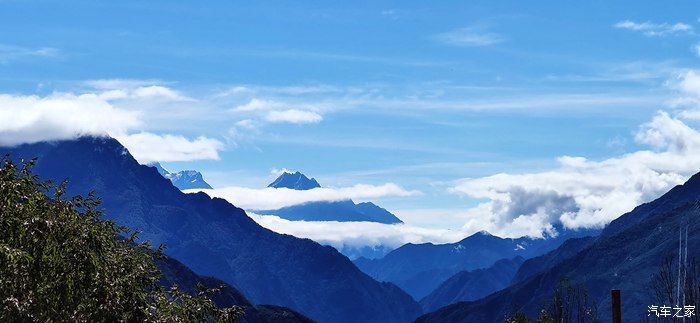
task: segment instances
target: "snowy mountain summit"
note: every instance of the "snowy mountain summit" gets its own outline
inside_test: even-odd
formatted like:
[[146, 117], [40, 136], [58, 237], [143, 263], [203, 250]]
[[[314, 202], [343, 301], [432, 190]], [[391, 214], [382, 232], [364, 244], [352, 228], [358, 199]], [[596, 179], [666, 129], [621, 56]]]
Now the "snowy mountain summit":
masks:
[[164, 177], [168, 179], [172, 182], [174, 186], [181, 190], [192, 189], [210, 189], [212, 188], [205, 180], [204, 182], [203, 176], [200, 172], [192, 170], [185, 170], [177, 172], [171, 172], [166, 169], [158, 162], [150, 163], [149, 162], [148, 166], [156, 168], [159, 173]]

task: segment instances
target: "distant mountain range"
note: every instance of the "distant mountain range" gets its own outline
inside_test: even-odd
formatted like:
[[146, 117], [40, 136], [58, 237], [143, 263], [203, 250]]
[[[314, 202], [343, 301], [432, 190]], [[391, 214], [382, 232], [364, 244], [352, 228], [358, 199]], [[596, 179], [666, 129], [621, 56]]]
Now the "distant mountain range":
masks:
[[[700, 259], [700, 200], [700, 174], [695, 174], [685, 184], [677, 186], [656, 200], [641, 205], [610, 223], [598, 237], [570, 240], [551, 252], [525, 262], [516, 274], [512, 285], [480, 300], [456, 303], [420, 317], [416, 322], [502, 322], [505, 316], [517, 310], [536, 318], [541, 305], [551, 298], [554, 289], [562, 278], [566, 278], [573, 284], [585, 287], [588, 296], [597, 307], [598, 319], [603, 322], [610, 321], [611, 312], [610, 289], [620, 289], [622, 297], [622, 316], [624, 321], [639, 322], [648, 320], [648, 305], [662, 305], [673, 306], [678, 304], [667, 304], [655, 298], [652, 281], [655, 274], [659, 273], [663, 261], [669, 257], [672, 261], [671, 279], [675, 282], [679, 248], [679, 236], [683, 236], [681, 229], [687, 229], [687, 259]], [[700, 299], [700, 288], [693, 293], [687, 304], [697, 304]], [[689, 277], [697, 282], [698, 272], [691, 269]]]
[[378, 259], [357, 258], [354, 262], [361, 270], [378, 280], [391, 282], [396, 284], [417, 299], [421, 299], [429, 294], [449, 278], [460, 271], [468, 271], [492, 266], [498, 260], [518, 257], [529, 258], [541, 255], [557, 247], [567, 239], [573, 237], [597, 234], [598, 230], [587, 230], [575, 231], [559, 228], [560, 233], [555, 237], [550, 237], [543, 239], [522, 238], [514, 239], [501, 238], [485, 232], [479, 232], [456, 243], [440, 244], [425, 243], [421, 244], [406, 244], [392, 251], [382, 258]]
[[185, 170], [177, 172], [170, 172], [164, 168], [163, 168], [161, 164], [157, 162], [153, 162], [146, 165], [157, 169], [159, 174], [168, 179], [172, 182], [174, 186], [181, 190], [192, 189], [213, 189], [203, 178], [203, 176], [200, 172], [192, 170]]
[[[278, 209], [270, 210], [255, 210], [255, 213], [266, 215], [274, 215], [286, 219], [294, 221], [330, 221], [351, 222], [364, 221], [390, 224], [403, 223], [400, 219], [385, 209], [378, 206], [370, 202], [365, 202], [357, 204], [350, 199], [338, 201], [329, 201], [309, 202], [297, 205], [289, 206]], [[268, 187], [275, 188], [285, 188], [297, 190], [308, 190], [322, 187], [315, 179], [310, 178], [299, 172], [292, 173], [284, 172], [275, 181], [268, 185]]]
[[151, 167], [139, 165], [123, 146], [111, 138], [83, 137], [75, 140], [31, 144], [0, 149], [0, 154], [10, 154], [13, 159], [38, 157], [34, 172], [44, 178], [60, 181], [70, 179], [68, 194], [82, 194], [94, 190], [102, 197], [105, 217], [119, 224], [141, 232], [140, 236], [156, 245], [164, 244], [168, 254], [199, 274], [218, 278], [239, 290], [254, 304], [272, 304], [291, 308], [312, 319], [324, 322], [409, 322], [422, 313], [420, 305], [407, 294], [393, 284], [377, 282], [356, 268], [351, 261], [331, 247], [325, 247], [310, 240], [275, 233], [260, 226], [247, 216], [245, 212], [222, 199], [212, 198], [203, 193], [185, 194]]

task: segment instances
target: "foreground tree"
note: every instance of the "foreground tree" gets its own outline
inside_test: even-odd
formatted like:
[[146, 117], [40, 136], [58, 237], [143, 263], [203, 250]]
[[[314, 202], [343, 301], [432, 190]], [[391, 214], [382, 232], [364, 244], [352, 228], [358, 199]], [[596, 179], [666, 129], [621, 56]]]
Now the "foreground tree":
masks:
[[162, 255], [162, 248], [153, 250], [149, 244], [137, 242], [136, 235], [110, 221], [101, 220], [102, 213], [98, 208], [100, 201], [94, 194], [64, 198], [66, 183], [55, 185], [47, 181], [41, 181], [31, 173], [32, 160], [18, 167], [6, 156], [0, 169], [0, 322], [38, 321], [71, 321], [80, 322], [123, 321], [183, 322], [204, 321], [233, 321], [242, 311], [238, 308], [218, 309], [209, 297], [217, 290], [203, 290], [196, 295], [189, 295], [174, 287], [165, 289], [157, 284], [161, 274], [153, 261]]

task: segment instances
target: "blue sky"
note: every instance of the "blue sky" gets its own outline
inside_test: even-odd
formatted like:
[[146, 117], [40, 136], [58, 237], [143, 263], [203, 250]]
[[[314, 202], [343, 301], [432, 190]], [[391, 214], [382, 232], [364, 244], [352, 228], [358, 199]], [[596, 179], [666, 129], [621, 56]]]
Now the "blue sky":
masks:
[[[694, 1], [657, 2], [647, 1], [595, 1], [588, 3], [545, 1], [425, 2], [421, 1], [285, 2], [277, 1], [188, 3], [167, 1], [0, 1], [0, 93], [14, 97], [48, 98], [57, 93], [83, 94], [117, 90], [132, 91], [128, 99], [105, 99], [116, 108], [136, 113], [140, 121], [123, 129], [130, 134], [138, 132], [182, 136], [188, 140], [202, 136], [214, 141], [218, 159], [195, 158], [185, 161], [162, 160], [168, 169], [200, 169], [213, 186], [263, 187], [274, 178], [273, 169], [299, 170], [331, 187], [392, 183], [415, 194], [369, 198], [421, 225], [457, 229], [464, 219], [449, 216], [495, 199], [491, 196], [458, 190], [465, 178], [480, 179], [497, 173], [536, 174], [559, 168], [559, 156], [582, 156], [597, 162], [641, 151], [665, 150], [638, 138], [639, 130], [664, 111], [674, 120], [692, 108], [693, 84], [682, 86], [699, 62], [700, 9]], [[688, 176], [690, 170], [672, 170], [677, 177], [633, 198], [638, 203]], [[164, 99], [143, 99], [138, 89], [156, 85]], [[683, 125], [694, 126], [697, 118], [683, 118]], [[668, 168], [652, 167], [656, 174], [667, 174]], [[571, 194], [551, 188], [565, 197]]]

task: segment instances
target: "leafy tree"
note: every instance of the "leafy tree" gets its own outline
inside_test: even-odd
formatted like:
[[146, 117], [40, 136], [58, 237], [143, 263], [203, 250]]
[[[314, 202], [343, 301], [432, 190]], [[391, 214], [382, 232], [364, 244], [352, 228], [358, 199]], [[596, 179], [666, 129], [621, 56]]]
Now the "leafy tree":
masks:
[[19, 169], [7, 156], [1, 159], [0, 178], [0, 322], [41, 321], [84, 322], [123, 321], [176, 322], [211, 321], [233, 321], [243, 311], [236, 307], [221, 309], [216, 307], [210, 296], [218, 290], [201, 290], [195, 296], [182, 292], [176, 286], [166, 289], [158, 285], [160, 273], [153, 260], [163, 256], [161, 247], [154, 250], [148, 243], [138, 242], [136, 234], [112, 222], [101, 219], [100, 200], [94, 193], [65, 199], [66, 181], [57, 186], [30, 173], [33, 161], [25, 162]]

